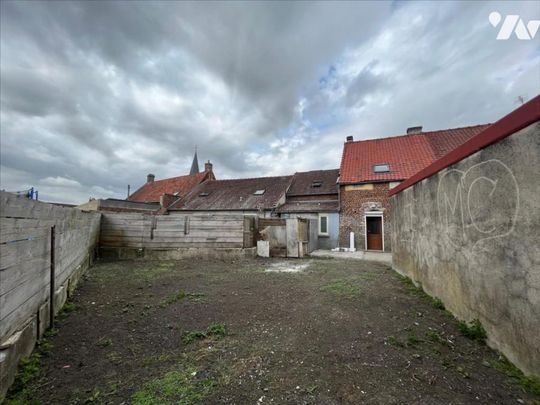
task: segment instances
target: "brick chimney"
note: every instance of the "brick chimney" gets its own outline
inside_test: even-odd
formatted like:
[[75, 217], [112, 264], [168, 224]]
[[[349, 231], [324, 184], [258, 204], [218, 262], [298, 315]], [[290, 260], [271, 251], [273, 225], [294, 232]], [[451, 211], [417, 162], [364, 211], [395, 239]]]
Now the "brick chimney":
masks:
[[421, 126], [417, 126], [415, 127], [411, 127], [407, 128], [407, 134], [414, 134], [421, 133], [423, 127]]
[[151, 183], [154, 182], [155, 176], [154, 174], [148, 174], [147, 177], [147, 183]]
[[350, 135], [346, 137], [346, 142], [351, 142], [353, 141], [353, 137], [354, 136]]
[[209, 159], [205, 164], [205, 172], [211, 172], [213, 169], [213, 165], [210, 161]]

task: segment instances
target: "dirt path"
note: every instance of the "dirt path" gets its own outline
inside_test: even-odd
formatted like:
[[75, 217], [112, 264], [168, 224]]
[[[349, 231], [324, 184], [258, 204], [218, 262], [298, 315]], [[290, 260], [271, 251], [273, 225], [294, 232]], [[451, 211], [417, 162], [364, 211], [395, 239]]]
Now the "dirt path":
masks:
[[36, 378], [18, 384], [19, 392], [12, 395], [14, 403], [26, 403], [30, 400], [45, 404], [110, 403], [161, 404], [165, 403], [296, 404], [458, 404], [539, 403], [540, 397], [533, 392], [524, 392], [522, 385], [538, 389], [534, 381], [506, 375], [516, 372], [487, 347], [460, 334], [456, 320], [397, 276], [388, 266], [376, 263], [330, 259], [314, 259], [307, 261], [289, 261], [298, 272], [264, 271], [269, 268], [280, 270], [272, 261], [253, 260], [237, 261], [124, 262], [100, 263], [92, 268], [76, 293], [70, 313], [60, 316], [57, 333], [42, 347], [41, 370]]

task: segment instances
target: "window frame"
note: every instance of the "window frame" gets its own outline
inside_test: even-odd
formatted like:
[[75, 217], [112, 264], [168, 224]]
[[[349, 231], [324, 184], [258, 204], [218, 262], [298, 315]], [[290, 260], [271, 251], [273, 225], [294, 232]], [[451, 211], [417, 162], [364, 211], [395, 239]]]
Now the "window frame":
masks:
[[[321, 236], [329, 236], [329, 215], [327, 214], [319, 214], [318, 221], [318, 235]], [[326, 232], [322, 232], [321, 230], [321, 226], [322, 222], [321, 220], [322, 218], [326, 218]]]
[[[373, 173], [377, 174], [382, 173], [389, 173], [390, 171], [390, 165], [387, 163], [382, 163], [378, 164], [374, 164], [373, 167]], [[377, 167], [385, 167], [388, 169], [386, 170], [377, 170]]]

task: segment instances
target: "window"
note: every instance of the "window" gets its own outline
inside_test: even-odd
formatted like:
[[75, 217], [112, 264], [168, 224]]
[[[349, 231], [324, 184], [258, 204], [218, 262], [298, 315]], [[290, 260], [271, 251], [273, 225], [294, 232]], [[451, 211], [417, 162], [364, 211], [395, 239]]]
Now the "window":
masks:
[[328, 229], [328, 222], [329, 218], [328, 215], [324, 215], [320, 214], [319, 217], [319, 235], [327, 235], [329, 234]]
[[314, 188], [318, 188], [322, 186], [322, 181], [320, 180], [314, 180], [312, 183], [312, 187]]
[[263, 195], [265, 193], [265, 189], [259, 189], [255, 191], [254, 194], [255, 195]]
[[202, 192], [198, 195], [201, 197], [205, 197], [209, 195], [209, 193], [207, 192]]
[[373, 166], [373, 169], [374, 173], [382, 173], [389, 172], [390, 170], [389, 164], [377, 164]]

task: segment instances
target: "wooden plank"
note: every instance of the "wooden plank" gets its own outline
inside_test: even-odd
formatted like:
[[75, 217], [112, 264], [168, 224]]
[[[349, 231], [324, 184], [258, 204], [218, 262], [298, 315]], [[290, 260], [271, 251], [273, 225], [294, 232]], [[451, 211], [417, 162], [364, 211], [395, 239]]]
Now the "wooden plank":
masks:
[[40, 257], [44, 257], [49, 253], [48, 238], [37, 238], [32, 240], [27, 240], [9, 243], [0, 245], [0, 268], [6, 268], [25, 261]]
[[26, 282], [42, 272], [47, 270], [49, 267], [49, 262], [48, 257], [39, 257], [16, 264], [7, 268], [0, 270], [0, 295], [3, 295], [8, 292]]

